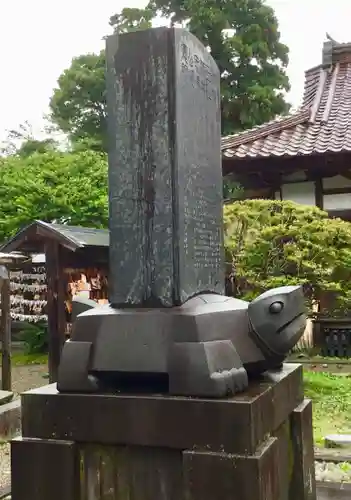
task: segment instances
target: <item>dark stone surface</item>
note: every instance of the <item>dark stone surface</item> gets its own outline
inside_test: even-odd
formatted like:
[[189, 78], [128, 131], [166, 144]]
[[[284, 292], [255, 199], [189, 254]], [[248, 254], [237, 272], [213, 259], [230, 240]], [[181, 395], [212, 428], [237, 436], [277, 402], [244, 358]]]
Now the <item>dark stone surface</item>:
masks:
[[302, 287], [298, 286], [286, 286], [275, 288], [268, 290], [260, 295], [251, 302], [248, 307], [251, 328], [255, 335], [255, 341], [265, 355], [285, 358], [300, 339], [305, 329], [307, 319], [305, 301]]
[[186, 495], [187, 500], [231, 500], [235, 499], [246, 500], [282, 500], [277, 472], [278, 461], [277, 450], [277, 439], [269, 438], [253, 456], [241, 456], [224, 453], [214, 453], [203, 451], [184, 451], [183, 456], [183, 466]]
[[[215, 453], [204, 450], [180, 450], [134, 446], [69, 445], [60, 450], [56, 441], [25, 440], [21, 442], [21, 456], [15, 472], [23, 471], [22, 477], [16, 476], [15, 499], [53, 500], [57, 499], [106, 500], [219, 500], [282, 500], [276, 475], [277, 465], [277, 439], [269, 438], [253, 455], [237, 455], [220, 452]], [[24, 458], [30, 458], [32, 463], [28, 464], [28, 470], [24, 471]], [[80, 464], [80, 474], [73, 473], [77, 468]], [[15, 441], [14, 448], [16, 453], [19, 445]], [[68, 462], [62, 464], [62, 460], [65, 455]], [[38, 478], [40, 471], [44, 477]], [[61, 498], [57, 495], [65, 493]], [[76, 497], [71, 495], [76, 491]]]
[[[221, 397], [244, 390], [248, 383], [247, 373], [242, 363], [242, 358], [247, 362], [258, 361], [265, 362], [263, 355], [248, 334], [247, 303], [233, 298], [214, 294], [205, 294], [194, 297], [181, 306], [172, 308], [131, 308], [117, 309], [108, 305], [92, 309], [78, 318], [72, 334], [72, 341], [65, 343], [59, 373], [58, 388], [59, 392], [85, 392], [94, 390], [94, 383], [89, 384], [88, 375], [93, 375], [98, 382], [98, 391], [105, 392], [107, 381], [110, 388], [117, 390], [126, 390], [125, 384], [126, 378], [139, 380], [139, 390], [144, 386], [147, 376], [159, 375], [163, 377], [165, 387], [163, 391], [176, 395], [186, 395], [212, 397]], [[239, 352], [234, 345], [234, 339], [239, 345]], [[153, 392], [159, 388], [155, 386], [148, 392]], [[236, 319], [236, 327], [233, 327], [234, 315]]]
[[80, 500], [184, 500], [182, 473], [183, 468], [181, 451], [158, 448], [151, 448], [135, 446], [131, 447], [125, 446], [89, 446], [82, 445], [80, 453], [82, 459], [81, 490]]
[[96, 392], [98, 389], [98, 385], [94, 377], [89, 372], [90, 361], [92, 357], [92, 350], [93, 346], [91, 342], [66, 341], [64, 348], [64, 363], [60, 362], [59, 373], [59, 379], [57, 385], [58, 388], [65, 387], [67, 391], [75, 391], [79, 388], [80, 391], [87, 392]]
[[316, 486], [314, 462], [313, 432], [312, 421], [312, 402], [306, 399], [291, 413], [291, 432], [293, 452], [293, 464], [292, 479], [290, 485], [289, 500], [315, 500], [316, 496]]
[[110, 256], [110, 300], [113, 305], [123, 305], [167, 307], [182, 304], [190, 297], [202, 292], [224, 293], [222, 218], [222, 177], [220, 147], [220, 114], [219, 71], [212, 57], [198, 40], [186, 30], [160, 28], [120, 35], [109, 37], [107, 41], [107, 93], [109, 138]]
[[57, 385], [59, 392], [105, 392], [112, 389], [125, 391], [131, 382], [138, 391], [147, 379], [152, 393], [159, 389], [156, 379], [162, 384], [163, 391], [175, 395], [222, 398], [246, 390], [249, 376], [279, 367], [301, 336], [306, 322], [304, 299], [301, 287], [281, 287], [267, 292], [250, 303], [223, 296], [224, 283], [222, 213], [222, 179], [220, 145], [220, 74], [215, 62], [204, 46], [185, 29], [158, 28], [108, 37], [106, 46], [108, 122], [109, 134], [110, 305], [98, 308], [86, 302], [75, 305], [87, 310], [76, 318], [71, 338], [63, 348]]
[[12, 441], [11, 448], [11, 466], [12, 500], [77, 500], [79, 497], [79, 463], [75, 443], [65, 441], [25, 439], [19, 438]]
[[[64, 346], [59, 372], [58, 387], [59, 392], [103, 392], [114, 390], [130, 390], [130, 381], [138, 391], [146, 387], [145, 381], [150, 385], [149, 392], [161, 390], [159, 386], [150, 384], [162, 378], [163, 391], [175, 395], [211, 397], [223, 397], [246, 390], [248, 383], [248, 374], [256, 376], [266, 370], [280, 367], [285, 357], [303, 333], [306, 319], [303, 293], [301, 287], [282, 287], [265, 293], [250, 304], [241, 300], [216, 294], [202, 294], [190, 299], [182, 306], [170, 308], [115, 308], [110, 305], [93, 307], [78, 317], [73, 329], [72, 338]], [[282, 307], [281, 313], [270, 314], [270, 307], [277, 304]]]
[[96, 307], [96, 301], [94, 300], [83, 297], [77, 296], [73, 296], [72, 301], [71, 322], [73, 324], [76, 320], [78, 315], [94, 307]]
[[[303, 401], [304, 395], [303, 379], [302, 376], [303, 371], [301, 365], [291, 364], [284, 364], [284, 370], [287, 366], [292, 368], [292, 373], [290, 377], [284, 377], [284, 384], [279, 383], [282, 379], [279, 371], [263, 373], [263, 380], [267, 377], [272, 386], [272, 398], [275, 403], [274, 406], [274, 410], [272, 426], [273, 429], [277, 429], [285, 420], [287, 415]], [[297, 366], [301, 367], [301, 371], [293, 369]]]
[[225, 399], [204, 399], [156, 395], [98, 394], [89, 395], [57, 393], [54, 384], [22, 394], [23, 422], [23, 439], [12, 442], [14, 500], [92, 499], [99, 500], [151, 500], [155, 499], [170, 500], [296, 500], [302, 498], [316, 500], [315, 496], [289, 496], [290, 478], [294, 477], [295, 492], [303, 492], [308, 478], [304, 473], [292, 474], [289, 459], [290, 426], [298, 443], [294, 454], [293, 469], [307, 471], [313, 469], [313, 446], [308, 434], [295, 422], [294, 409], [298, 421], [308, 423], [309, 403], [303, 403], [302, 386], [302, 366], [286, 364], [279, 374], [267, 373], [262, 381], [251, 384], [247, 393]]
[[19, 434], [21, 430], [21, 403], [19, 399], [17, 399], [9, 403], [5, 404], [0, 407], [0, 439], [7, 440]]
[[275, 425], [279, 426], [303, 400], [303, 392], [302, 369], [300, 365], [287, 364], [282, 371], [274, 374], [267, 373], [263, 380], [250, 384], [249, 391], [227, 399], [212, 399], [177, 397], [158, 395], [96, 394], [59, 394], [54, 386], [48, 386], [25, 393], [22, 397], [22, 434], [26, 437], [68, 439], [83, 443], [119, 444], [184, 449], [200, 448], [231, 453], [254, 453], [256, 449], [272, 431]]
[[291, 478], [292, 465], [291, 456], [291, 445], [292, 447], [290, 432], [290, 421], [286, 419], [272, 435], [276, 438], [277, 458], [278, 465], [275, 474], [279, 484], [280, 493], [279, 500], [289, 500], [289, 486]]

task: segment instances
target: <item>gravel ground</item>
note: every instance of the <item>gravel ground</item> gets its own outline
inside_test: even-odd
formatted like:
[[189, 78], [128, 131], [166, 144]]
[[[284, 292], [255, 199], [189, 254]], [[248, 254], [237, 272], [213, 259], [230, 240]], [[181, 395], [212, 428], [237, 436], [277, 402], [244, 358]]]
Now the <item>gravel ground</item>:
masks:
[[49, 383], [48, 379], [44, 378], [47, 373], [48, 369], [46, 365], [28, 365], [26, 366], [15, 366], [12, 371], [12, 382], [13, 390], [16, 394], [17, 398], [20, 393], [21, 393], [31, 389], [45, 385]]
[[351, 463], [340, 463], [320, 462], [316, 462], [315, 468], [316, 474], [316, 479], [320, 481], [339, 482], [346, 482], [351, 483]]
[[[19, 398], [19, 394], [28, 390], [48, 384], [48, 379], [42, 377], [47, 373], [47, 365], [29, 365], [27, 366], [17, 366], [13, 368], [12, 375], [12, 380], [13, 390], [15, 394], [15, 398]], [[10, 444], [0, 442], [0, 488], [9, 484], [11, 479], [10, 460]]]
[[10, 445], [8, 444], [1, 444], [0, 447], [0, 489], [3, 487], [7, 486], [11, 481], [11, 476], [10, 453]]

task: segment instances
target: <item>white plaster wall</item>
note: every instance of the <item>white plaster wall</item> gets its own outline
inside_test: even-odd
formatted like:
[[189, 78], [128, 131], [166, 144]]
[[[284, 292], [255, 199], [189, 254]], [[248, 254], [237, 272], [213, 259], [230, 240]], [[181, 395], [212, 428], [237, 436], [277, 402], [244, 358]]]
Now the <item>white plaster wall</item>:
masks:
[[299, 182], [301, 183], [283, 184], [282, 187], [282, 198], [284, 201], [289, 200], [300, 204], [316, 206], [315, 193], [315, 182]]
[[283, 178], [283, 182], [285, 181], [287, 182], [302, 181], [306, 180], [306, 173], [303, 171], [297, 171], [290, 174], [283, 175], [282, 180]]
[[322, 181], [323, 189], [332, 189], [350, 187], [351, 189], [351, 179], [347, 179], [347, 178], [340, 175], [338, 175], [333, 177], [327, 178], [323, 178]]
[[344, 210], [351, 209], [351, 194], [349, 193], [347, 194], [337, 194], [323, 195], [323, 209], [326, 210]]

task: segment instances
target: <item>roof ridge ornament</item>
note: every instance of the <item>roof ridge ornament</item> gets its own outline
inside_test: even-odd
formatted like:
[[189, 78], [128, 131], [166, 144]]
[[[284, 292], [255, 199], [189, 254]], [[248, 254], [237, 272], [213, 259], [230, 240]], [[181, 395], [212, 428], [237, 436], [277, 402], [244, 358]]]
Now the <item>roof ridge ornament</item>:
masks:
[[332, 57], [333, 49], [336, 45], [330, 40], [323, 42], [322, 58], [322, 62], [323, 66], [331, 66], [332, 64]]
[[337, 47], [341, 45], [341, 44], [334, 39], [327, 31], [326, 33], [326, 40], [323, 45], [322, 58], [322, 64], [324, 65], [331, 66], [333, 63], [333, 50]]
[[327, 31], [326, 33], [326, 37], [329, 42], [330, 42], [334, 45], [339, 45], [339, 42], [338, 42], [333, 38], [331, 36]]

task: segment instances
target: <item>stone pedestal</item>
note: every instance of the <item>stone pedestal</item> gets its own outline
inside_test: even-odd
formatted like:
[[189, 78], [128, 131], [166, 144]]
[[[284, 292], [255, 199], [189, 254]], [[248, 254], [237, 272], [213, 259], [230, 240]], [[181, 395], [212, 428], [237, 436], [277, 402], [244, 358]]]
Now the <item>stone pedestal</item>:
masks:
[[85, 394], [59, 394], [53, 385], [25, 393], [22, 397], [22, 438], [12, 441], [12, 500], [266, 500], [315, 500], [315, 489], [311, 416], [311, 403], [303, 399], [302, 369], [300, 365], [286, 364], [282, 371], [265, 374], [261, 381], [251, 383], [248, 391], [235, 397], [219, 400], [173, 397], [167, 395]]

